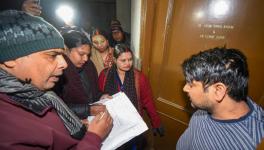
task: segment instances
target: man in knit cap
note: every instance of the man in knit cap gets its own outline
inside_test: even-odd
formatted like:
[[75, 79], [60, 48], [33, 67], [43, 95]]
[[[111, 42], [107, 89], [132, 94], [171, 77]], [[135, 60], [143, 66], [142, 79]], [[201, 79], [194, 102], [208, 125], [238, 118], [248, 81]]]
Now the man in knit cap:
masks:
[[56, 149], [60, 150], [67, 149], [85, 149], [100, 150], [101, 142], [106, 136], [112, 128], [112, 119], [108, 112], [97, 115], [94, 120], [90, 122], [88, 129], [70, 110], [57, 95], [49, 91], [54, 85], [58, 81], [58, 77], [62, 74], [67, 65], [62, 56], [64, 45], [63, 39], [57, 30], [51, 25], [39, 17], [35, 17], [24, 12], [12, 10], [6, 11], [0, 13], [0, 116], [1, 120], [0, 125], [0, 149]]
[[115, 19], [114, 19], [112, 20], [111, 21], [111, 34], [110, 38], [109, 42], [110, 40], [110, 45], [111, 47], [115, 47], [116, 44], [124, 44], [129, 47], [130, 47], [130, 34], [124, 31], [123, 30], [123, 29], [119, 20]]

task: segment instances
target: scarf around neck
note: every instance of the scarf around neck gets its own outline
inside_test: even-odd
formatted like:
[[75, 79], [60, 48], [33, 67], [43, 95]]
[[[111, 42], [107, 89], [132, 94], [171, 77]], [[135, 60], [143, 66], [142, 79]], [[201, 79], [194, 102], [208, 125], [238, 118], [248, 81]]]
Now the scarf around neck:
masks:
[[[126, 71], [125, 76], [124, 83], [121, 85], [120, 81], [117, 80], [121, 80], [120, 79], [117, 72], [117, 68], [116, 65], [114, 65], [110, 68], [109, 68], [106, 78], [104, 89], [104, 92], [108, 93], [111, 95], [112, 95], [119, 92], [119, 88], [117, 87], [120, 87], [120, 90], [126, 94], [130, 100], [137, 110], [139, 110], [139, 106], [138, 102], [136, 89], [135, 82], [135, 78], [133, 66], [129, 71]], [[122, 89], [121, 87], [122, 85]]]
[[86, 128], [81, 122], [79, 119], [66, 105], [54, 92], [50, 91], [45, 92], [41, 91], [31, 84], [25, 83], [20, 81], [15, 77], [11, 75], [2, 69], [0, 69], [0, 91], [1, 93], [5, 93], [10, 96], [13, 101], [21, 105], [32, 112], [40, 116], [43, 115], [42, 113], [45, 109], [49, 107], [53, 107], [57, 112], [59, 116], [62, 120], [64, 124], [64, 125], [69, 132], [72, 137], [79, 140], [84, 136], [86, 132]]

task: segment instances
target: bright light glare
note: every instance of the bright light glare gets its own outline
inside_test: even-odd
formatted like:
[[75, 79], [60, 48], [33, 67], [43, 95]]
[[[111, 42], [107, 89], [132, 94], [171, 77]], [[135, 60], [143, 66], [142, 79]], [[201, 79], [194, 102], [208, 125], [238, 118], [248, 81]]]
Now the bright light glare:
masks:
[[195, 14], [195, 17], [198, 19], [203, 18], [204, 14], [204, 12], [200, 10], [201, 11], [197, 11]]
[[56, 11], [56, 15], [63, 19], [63, 21], [67, 24], [71, 23], [74, 15], [74, 12], [72, 8], [68, 6], [64, 5], [65, 6], [60, 6]]
[[217, 18], [225, 15], [229, 12], [230, 3], [226, 0], [220, 0], [216, 1], [212, 4], [210, 9], [212, 14], [213, 14], [213, 16]]

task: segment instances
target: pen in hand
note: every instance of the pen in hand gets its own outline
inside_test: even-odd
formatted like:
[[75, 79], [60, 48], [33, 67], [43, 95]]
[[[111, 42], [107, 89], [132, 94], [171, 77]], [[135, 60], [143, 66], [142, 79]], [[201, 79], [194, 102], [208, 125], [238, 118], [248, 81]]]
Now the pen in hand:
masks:
[[100, 113], [101, 115], [99, 119], [100, 120], [104, 117], [105, 113], [106, 112], [101, 113], [103, 112]]

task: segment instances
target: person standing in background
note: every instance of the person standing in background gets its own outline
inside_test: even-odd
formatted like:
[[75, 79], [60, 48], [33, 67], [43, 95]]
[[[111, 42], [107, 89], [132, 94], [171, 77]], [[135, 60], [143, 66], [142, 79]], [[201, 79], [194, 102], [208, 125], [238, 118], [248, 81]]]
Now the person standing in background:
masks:
[[41, 8], [40, 4], [40, 0], [1, 0], [0, 11], [9, 10], [17, 10], [24, 11], [31, 14], [31, 15], [40, 16], [42, 8]]
[[111, 47], [115, 47], [116, 44], [124, 44], [128, 47], [130, 48], [130, 43], [131, 37], [130, 39], [130, 34], [124, 31], [123, 30], [123, 29], [119, 20], [115, 19], [114, 18], [111, 22], [111, 28], [110, 26], [111, 31], [110, 40], [110, 45]]
[[95, 65], [97, 70], [98, 74], [104, 69], [112, 66], [113, 62], [113, 49], [114, 48], [110, 47], [109, 42], [107, 36], [103, 31], [97, 28], [93, 30], [91, 34], [92, 46], [93, 44], [91, 55], [91, 59]]

